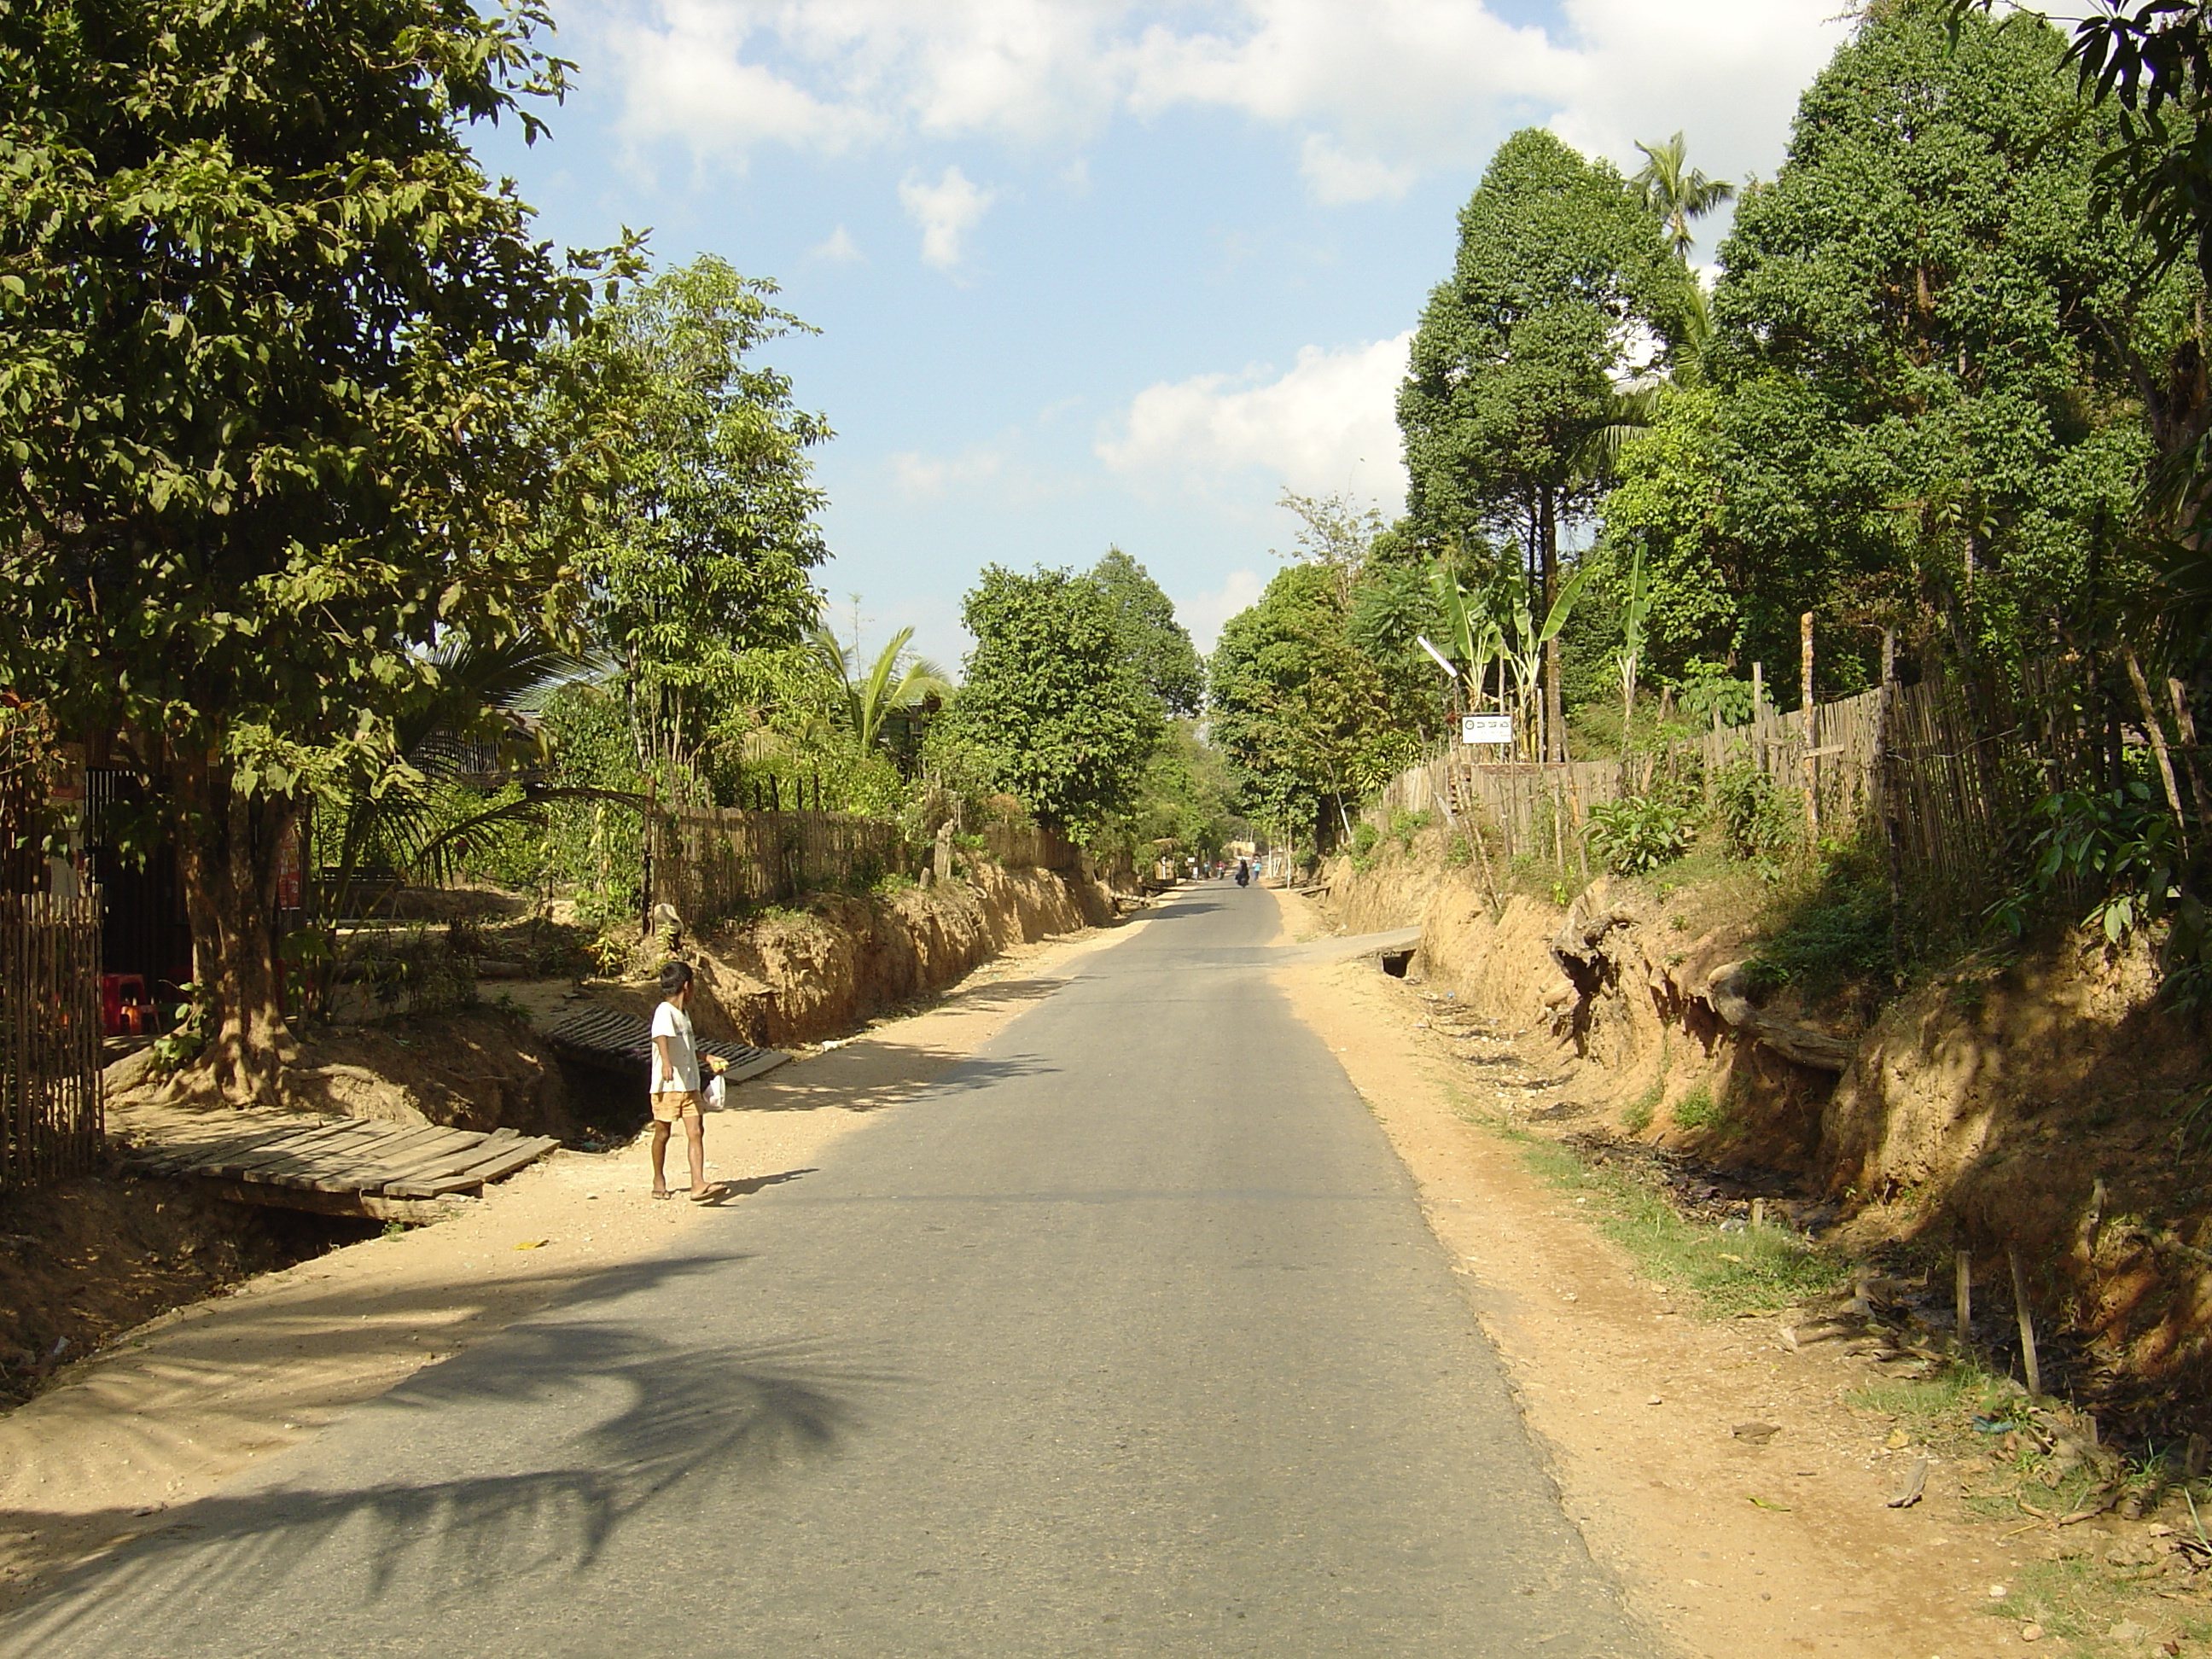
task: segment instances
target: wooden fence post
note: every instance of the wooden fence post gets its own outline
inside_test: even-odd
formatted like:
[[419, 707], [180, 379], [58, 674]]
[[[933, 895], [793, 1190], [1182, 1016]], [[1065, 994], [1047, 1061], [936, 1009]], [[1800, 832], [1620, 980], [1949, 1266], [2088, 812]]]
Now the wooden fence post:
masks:
[[2028, 1304], [2025, 1273], [2016, 1246], [2008, 1245], [2008, 1257], [2014, 1300], [2017, 1325], [2022, 1347], [2023, 1368], [2029, 1398], [2040, 1398], [2042, 1392], [2040, 1375], [2032, 1314]]
[[1801, 647], [1802, 720], [1803, 731], [1802, 769], [1806, 830], [1808, 854], [1817, 848], [1819, 830], [1817, 797], [1817, 775], [1818, 710], [1814, 700], [1814, 613], [1809, 611], [1801, 615]]

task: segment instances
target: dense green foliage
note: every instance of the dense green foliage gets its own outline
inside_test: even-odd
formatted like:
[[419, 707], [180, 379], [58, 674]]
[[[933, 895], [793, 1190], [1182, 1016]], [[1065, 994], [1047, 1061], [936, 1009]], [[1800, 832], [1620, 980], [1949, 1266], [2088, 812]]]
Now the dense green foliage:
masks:
[[1188, 717], [1200, 714], [1204, 703], [1204, 669], [1189, 635], [1176, 619], [1172, 603], [1141, 565], [1119, 549], [1112, 547], [1090, 574], [1105, 592], [1115, 615], [1126, 658], [1168, 714]]
[[744, 700], [745, 653], [799, 646], [820, 611], [809, 574], [827, 555], [815, 518], [823, 499], [811, 481], [806, 451], [830, 435], [823, 420], [796, 409], [787, 378], [753, 360], [761, 345], [805, 325], [769, 303], [774, 284], [742, 276], [720, 258], [706, 255], [644, 284], [599, 312], [564, 351], [581, 393], [620, 422], [613, 482], [605, 499], [584, 504], [571, 531], [579, 541], [584, 625], [592, 646], [620, 666], [639, 766], [678, 797], [714, 737], [717, 714]]
[[1589, 514], [1603, 481], [1585, 463], [1587, 441], [1616, 418], [1613, 378], [1637, 368], [1646, 330], [1665, 335], [1678, 325], [1681, 268], [1668, 256], [1654, 218], [1609, 165], [1587, 161], [1547, 131], [1530, 128], [1506, 141], [1461, 214], [1454, 272], [1431, 294], [1417, 331], [1399, 410], [1411, 488], [1409, 516], [1432, 538], [1461, 531], [1514, 537], [1532, 561], [1556, 553], [1559, 523]]
[[[1683, 400], [1668, 420], [1673, 454], [1628, 461], [1637, 492], [1612, 519], [1615, 531], [1650, 528], [1674, 586], [1727, 587], [1735, 609], [1675, 648], [1786, 659], [1798, 611], [1814, 608], [1872, 647], [1874, 627], [2006, 660], [2081, 633], [2097, 602], [2087, 591], [2094, 542], [2129, 513], [2148, 453], [2140, 405], [2103, 361], [2154, 357], [2187, 312], [2185, 295], [2148, 281], [2148, 259], [2124, 227], [2095, 224], [2087, 204], [2099, 137], [2060, 73], [2061, 38], [2032, 20], [1970, 23], [1954, 44], [1936, 18], [1906, 9], [1862, 29], [1804, 94], [1787, 162], [1772, 185], [1746, 201], [1722, 253], [1727, 272], [1716, 294], [1715, 398]], [[1729, 483], [1705, 521], [1665, 514], [1715, 468]]]
[[977, 643], [966, 659], [963, 689], [931, 735], [929, 752], [951, 775], [970, 777], [1015, 798], [1048, 827], [1086, 831], [1132, 808], [1164, 724], [1159, 703], [1126, 648], [1122, 619], [1106, 588], [1096, 580], [1062, 570], [1040, 570], [1027, 576], [988, 565], [963, 605], [963, 622]]
[[[1591, 516], [1607, 477], [1608, 435], [1634, 414], [1619, 383], [1652, 367], [1663, 342], [1680, 331], [1687, 273], [1667, 249], [1651, 206], [1606, 163], [1589, 161], [1547, 131], [1529, 128], [1503, 144], [1462, 213], [1453, 275], [1431, 294], [1415, 335], [1398, 410], [1410, 483], [1408, 514], [1414, 532], [1433, 544], [1484, 534], [1510, 539], [1528, 561], [1530, 610], [1542, 617], [1559, 591], [1563, 526]], [[1544, 676], [1547, 757], [1565, 754], [1556, 650]]]
[[1355, 644], [1347, 628], [1351, 610], [1336, 573], [1325, 565], [1300, 564], [1279, 573], [1258, 603], [1225, 625], [1209, 671], [1212, 734], [1242, 780], [1245, 811], [1257, 822], [1297, 842], [1332, 841], [1351, 808], [1416, 751], [1416, 738], [1391, 724], [1388, 689], [1376, 665]]
[[550, 258], [519, 201], [486, 180], [462, 140], [469, 122], [521, 113], [518, 97], [559, 89], [562, 70], [529, 44], [545, 17], [533, 8], [489, 19], [448, 0], [368, 0], [305, 9], [270, 0], [55, 2], [0, 9], [0, 437], [12, 460], [0, 483], [0, 684], [47, 702], [68, 729], [115, 732], [122, 756], [161, 791], [179, 849], [204, 983], [218, 1014], [210, 1059], [230, 1087], [265, 1091], [278, 1025], [269, 931], [276, 852], [312, 789], [347, 772], [395, 767], [394, 711], [437, 678], [425, 647], [447, 629], [494, 643], [520, 634], [566, 596], [561, 543], [530, 533], [541, 505], [563, 491], [562, 462], [593, 459], [589, 443], [556, 442], [533, 421], [549, 381], [544, 347], [586, 319], [590, 289]]

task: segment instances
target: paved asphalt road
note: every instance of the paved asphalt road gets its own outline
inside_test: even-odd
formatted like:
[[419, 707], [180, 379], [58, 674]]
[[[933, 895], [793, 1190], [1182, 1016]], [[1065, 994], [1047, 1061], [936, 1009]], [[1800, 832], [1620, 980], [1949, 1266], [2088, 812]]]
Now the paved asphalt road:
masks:
[[1565, 1517], [1401, 1167], [1337, 1064], [1265, 976], [1277, 912], [1271, 894], [1214, 883], [1184, 894], [919, 1099], [833, 1145], [820, 1170], [765, 1190], [687, 1231], [684, 1254], [608, 1276], [589, 1292], [436, 1367], [75, 1578], [0, 1629], [0, 1655], [146, 1659], [171, 1656], [1622, 1656], [1650, 1653]]

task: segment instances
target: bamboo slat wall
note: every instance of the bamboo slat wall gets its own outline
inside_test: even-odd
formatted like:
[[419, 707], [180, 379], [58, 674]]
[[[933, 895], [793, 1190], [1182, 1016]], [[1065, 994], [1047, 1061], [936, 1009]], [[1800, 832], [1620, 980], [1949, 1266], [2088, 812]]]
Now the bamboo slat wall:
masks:
[[99, 901], [95, 896], [67, 898], [33, 895], [0, 895], [0, 1189], [27, 1187], [83, 1171], [99, 1157], [102, 1139]]
[[1066, 872], [1078, 869], [1079, 852], [1074, 844], [1048, 830], [992, 822], [987, 824], [983, 832], [988, 850], [993, 860], [1007, 869], [1030, 868]]
[[664, 812], [653, 820], [651, 900], [666, 900], [690, 923], [738, 913], [749, 906], [786, 902], [811, 891], [874, 881], [889, 873], [908, 873], [908, 855], [896, 823], [838, 813], [721, 808]]

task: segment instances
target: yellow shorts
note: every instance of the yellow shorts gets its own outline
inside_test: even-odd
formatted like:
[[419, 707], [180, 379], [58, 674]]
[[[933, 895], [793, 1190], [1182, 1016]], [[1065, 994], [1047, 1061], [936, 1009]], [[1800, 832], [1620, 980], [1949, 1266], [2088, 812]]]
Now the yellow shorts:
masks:
[[672, 1122], [686, 1117], [696, 1119], [701, 1118], [701, 1097], [697, 1092], [688, 1091], [655, 1091], [651, 1097], [653, 1115], [656, 1121]]

